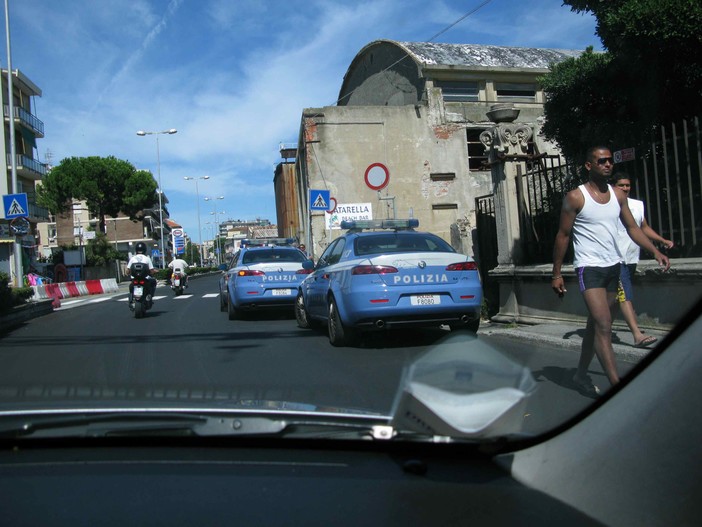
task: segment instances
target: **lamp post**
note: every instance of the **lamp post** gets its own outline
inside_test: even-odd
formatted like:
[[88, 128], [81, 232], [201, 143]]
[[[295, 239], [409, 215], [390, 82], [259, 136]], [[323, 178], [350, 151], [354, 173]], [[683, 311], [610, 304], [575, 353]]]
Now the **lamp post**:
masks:
[[213, 201], [214, 207], [214, 211], [209, 214], [215, 215], [215, 222], [217, 230], [216, 236], [217, 252], [217, 264], [220, 265], [220, 257], [221, 249], [219, 241], [219, 225], [217, 215], [218, 214], [215, 200], [220, 200], [224, 199], [224, 196], [220, 196], [215, 198], [209, 197], [204, 197], [205, 201]]
[[140, 136], [152, 135], [156, 135], [157, 157], [157, 168], [159, 191], [159, 210], [160, 232], [160, 252], [161, 268], [165, 270], [165, 253], [163, 233], [163, 214], [162, 193], [162, 189], [160, 171], [160, 161], [159, 140], [158, 136], [161, 134], [174, 134], [178, 132], [175, 128], [162, 131], [146, 131], [140, 130], [135, 133]]
[[200, 218], [199, 196], [198, 183], [198, 179], [206, 180], [210, 178], [210, 176], [191, 177], [185, 176], [184, 177], [185, 180], [193, 180], [195, 181], [197, 201], [197, 212], [198, 228], [199, 240], [200, 266], [204, 265], [203, 263], [204, 257], [204, 253], [202, 245], [202, 238]]

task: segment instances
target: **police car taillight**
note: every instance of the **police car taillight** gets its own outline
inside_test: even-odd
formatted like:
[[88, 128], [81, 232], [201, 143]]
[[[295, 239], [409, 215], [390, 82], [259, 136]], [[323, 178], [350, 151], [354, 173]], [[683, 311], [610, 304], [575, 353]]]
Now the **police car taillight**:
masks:
[[257, 276], [264, 275], [266, 274], [262, 271], [258, 270], [241, 270], [236, 274], [239, 276]]
[[362, 265], [352, 268], [352, 274], [355, 275], [383, 274], [395, 273], [399, 272], [397, 268], [392, 266], [374, 265]]
[[452, 264], [448, 265], [446, 268], [447, 271], [477, 271], [478, 269], [477, 264], [474, 262], [464, 261], [466, 262], [459, 262]]
[[310, 274], [315, 270], [311, 269], [300, 269], [296, 271], [296, 274]]

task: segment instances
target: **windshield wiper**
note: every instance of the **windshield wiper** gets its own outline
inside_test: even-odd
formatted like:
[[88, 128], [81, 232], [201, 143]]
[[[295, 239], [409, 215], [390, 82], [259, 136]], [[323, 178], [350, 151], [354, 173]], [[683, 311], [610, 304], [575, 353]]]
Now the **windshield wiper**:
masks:
[[51, 415], [34, 414], [26, 416], [3, 417], [0, 421], [0, 438], [128, 437], [155, 436], [195, 436], [199, 437], [218, 436], [273, 436], [318, 438], [391, 439], [395, 436], [394, 429], [386, 424], [379, 424], [377, 419], [370, 419], [366, 422], [350, 422], [339, 419], [288, 416], [282, 417], [248, 415], [236, 416], [173, 412], [113, 412], [95, 413], [91, 412], [62, 415]]

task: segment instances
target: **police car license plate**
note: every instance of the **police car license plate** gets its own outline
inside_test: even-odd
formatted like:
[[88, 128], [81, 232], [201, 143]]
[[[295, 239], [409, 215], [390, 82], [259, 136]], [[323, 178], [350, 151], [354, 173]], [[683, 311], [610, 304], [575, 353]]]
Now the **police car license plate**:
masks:
[[143, 288], [140, 286], [134, 286], [133, 291], [133, 296], [136, 297], [141, 297], [143, 293]]
[[437, 305], [441, 303], [439, 295], [414, 295], [410, 297], [411, 305], [418, 306], [433, 305]]
[[272, 289], [272, 296], [287, 296], [291, 294], [291, 289]]

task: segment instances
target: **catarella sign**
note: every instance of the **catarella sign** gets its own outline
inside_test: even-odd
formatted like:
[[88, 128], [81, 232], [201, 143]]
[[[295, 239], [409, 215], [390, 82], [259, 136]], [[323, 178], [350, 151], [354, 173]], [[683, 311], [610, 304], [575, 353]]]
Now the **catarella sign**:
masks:
[[338, 204], [333, 213], [325, 213], [326, 229], [341, 229], [340, 225], [341, 221], [363, 220], [369, 220], [373, 219], [372, 208], [372, 203], [354, 203], [352, 204]]

